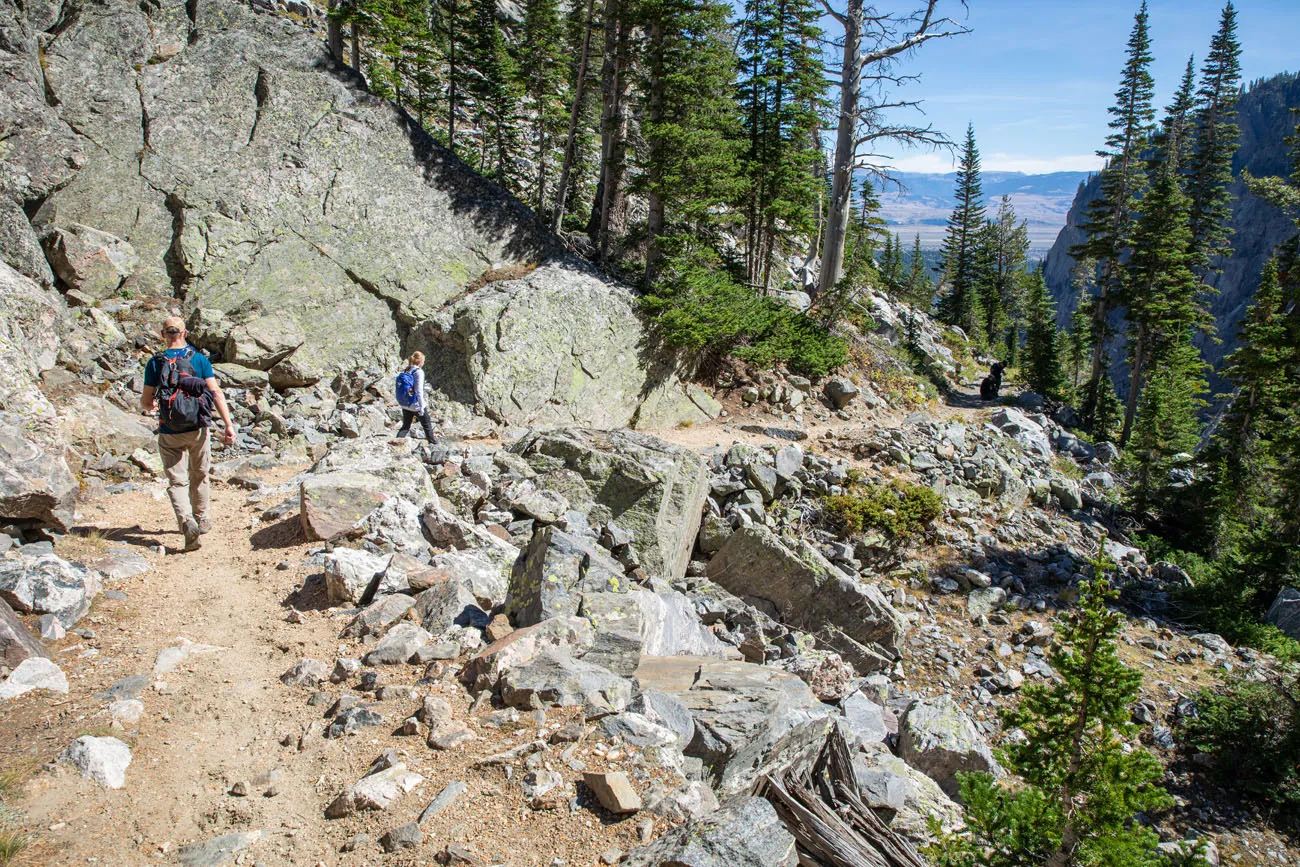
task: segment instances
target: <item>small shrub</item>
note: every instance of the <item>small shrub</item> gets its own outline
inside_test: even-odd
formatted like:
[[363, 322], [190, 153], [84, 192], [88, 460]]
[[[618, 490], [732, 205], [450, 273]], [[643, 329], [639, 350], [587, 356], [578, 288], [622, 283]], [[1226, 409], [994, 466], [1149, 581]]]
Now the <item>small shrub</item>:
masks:
[[1210, 757], [1213, 774], [1225, 785], [1281, 807], [1293, 817], [1300, 818], [1300, 679], [1280, 677], [1271, 681], [1259, 682], [1238, 679], [1227, 681], [1219, 689], [1204, 688], [1195, 695], [1198, 715], [1184, 720], [1181, 725], [1183, 743]]
[[857, 534], [867, 530], [878, 530], [901, 542], [917, 534], [941, 515], [943, 510], [941, 498], [928, 487], [895, 481], [888, 485], [870, 485], [854, 486], [852, 493], [825, 497], [824, 502], [829, 522], [846, 534]]
[[643, 299], [642, 305], [654, 320], [658, 334], [668, 346], [732, 356], [765, 368], [783, 364], [798, 373], [819, 377], [844, 364], [848, 356], [845, 341], [828, 333], [827, 329], [807, 314], [763, 296], [734, 281], [719, 263], [683, 256], [672, 260], [652, 293]]

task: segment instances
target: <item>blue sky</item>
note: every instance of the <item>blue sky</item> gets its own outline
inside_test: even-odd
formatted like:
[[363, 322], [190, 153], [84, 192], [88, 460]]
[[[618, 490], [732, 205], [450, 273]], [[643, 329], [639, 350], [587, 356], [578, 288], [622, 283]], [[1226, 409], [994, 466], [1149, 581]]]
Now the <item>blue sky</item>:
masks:
[[[1127, 39], [1138, 2], [1130, 0], [970, 0], [968, 15], [956, 0], [941, 5], [974, 31], [969, 35], [928, 43], [907, 62], [906, 71], [922, 73], [921, 80], [905, 89], [909, 98], [922, 98], [927, 121], [959, 141], [969, 121], [974, 123], [984, 169], [1037, 172], [1090, 170], [1100, 166], [1094, 151], [1105, 142], [1108, 107], [1118, 84]], [[1168, 104], [1190, 54], [1195, 53], [1198, 69], [1217, 26], [1224, 0], [1160, 0], [1149, 3], [1158, 107]], [[1236, 4], [1244, 80], [1248, 81], [1300, 67], [1300, 0], [1242, 0]], [[895, 153], [897, 170], [945, 172], [953, 169], [947, 154], [910, 151]]]

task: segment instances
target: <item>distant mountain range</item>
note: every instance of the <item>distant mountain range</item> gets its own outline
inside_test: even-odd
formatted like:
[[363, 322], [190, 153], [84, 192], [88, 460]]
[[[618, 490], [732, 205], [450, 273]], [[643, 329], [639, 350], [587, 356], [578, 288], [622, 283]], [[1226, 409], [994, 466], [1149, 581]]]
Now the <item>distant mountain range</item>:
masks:
[[[1031, 254], [1042, 256], [1050, 248], [1058, 233], [1065, 226], [1070, 207], [1081, 187], [1090, 175], [1085, 172], [1059, 172], [1044, 174], [1028, 174], [1017, 172], [984, 172], [981, 177], [986, 209], [991, 216], [999, 199], [1007, 194], [1019, 218], [1027, 220], [1031, 241]], [[881, 216], [889, 223], [890, 231], [898, 233], [907, 246], [915, 234], [920, 234], [923, 247], [934, 248], [941, 243], [944, 227], [954, 204], [955, 173], [937, 174], [900, 172], [895, 175], [903, 189], [888, 185], [878, 191], [881, 204]]]

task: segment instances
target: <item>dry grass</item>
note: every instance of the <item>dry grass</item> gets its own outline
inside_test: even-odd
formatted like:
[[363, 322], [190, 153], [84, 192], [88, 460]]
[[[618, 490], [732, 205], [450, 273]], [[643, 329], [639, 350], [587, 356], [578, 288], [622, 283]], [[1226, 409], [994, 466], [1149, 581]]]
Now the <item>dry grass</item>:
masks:
[[102, 531], [95, 529], [91, 529], [84, 532], [71, 533], [65, 536], [58, 544], [57, 553], [65, 559], [77, 561], [93, 560], [105, 556], [108, 552], [111, 540], [106, 537]]
[[0, 833], [0, 867], [8, 867], [19, 864], [19, 856], [30, 846], [33, 841], [32, 835], [22, 829], [2, 829]]

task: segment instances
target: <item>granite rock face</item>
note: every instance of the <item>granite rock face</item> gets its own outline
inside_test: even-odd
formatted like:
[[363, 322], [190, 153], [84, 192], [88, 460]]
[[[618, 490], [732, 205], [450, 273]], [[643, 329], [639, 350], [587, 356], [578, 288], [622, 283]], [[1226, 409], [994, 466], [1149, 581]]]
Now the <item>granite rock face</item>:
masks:
[[275, 387], [296, 387], [361, 367], [387, 369], [416, 347], [427, 351], [429, 384], [450, 421], [483, 414], [500, 423], [664, 426], [714, 417], [721, 408], [703, 392], [678, 380], [674, 358], [654, 352], [630, 288], [614, 284], [571, 257], [524, 205], [439, 146], [405, 111], [366, 92], [360, 78], [333, 60], [319, 37], [286, 16], [270, 15], [237, 0], [29, 3], [6, 0], [0, 6], [0, 135], [0, 260], [48, 291], [56, 286], [84, 305], [119, 294], [174, 297], [182, 302], [197, 339], [216, 359], [266, 372]]
[[627, 867], [660, 867], [664, 865], [688, 865], [692, 867], [796, 867], [800, 862], [795, 841], [769, 802], [759, 797], [746, 796], [727, 801], [720, 809], [670, 832], [652, 843], [635, 849], [620, 863]]

